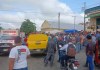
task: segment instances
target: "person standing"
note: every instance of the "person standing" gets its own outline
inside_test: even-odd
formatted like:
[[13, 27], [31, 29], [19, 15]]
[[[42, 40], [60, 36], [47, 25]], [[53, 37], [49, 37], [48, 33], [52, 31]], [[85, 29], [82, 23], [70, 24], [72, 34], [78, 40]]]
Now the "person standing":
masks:
[[92, 40], [96, 45], [96, 38], [95, 34], [92, 34]]
[[59, 37], [57, 42], [57, 46], [58, 54], [58, 63], [60, 60], [61, 55], [60, 52], [60, 48], [63, 47], [64, 43], [65, 44], [62, 38], [63, 37]]
[[76, 48], [77, 52], [80, 52], [80, 48], [81, 44], [80, 41], [80, 37], [78, 33], [76, 36]]
[[49, 42], [48, 40], [47, 49], [47, 54], [44, 60], [45, 66], [47, 66], [48, 62], [49, 60], [50, 62], [50, 66], [53, 66], [54, 56], [56, 49], [56, 45], [53, 38], [55, 37], [53, 36], [52, 35]]
[[27, 62], [27, 58], [30, 56], [30, 52], [28, 48], [26, 47], [28, 46], [22, 45], [21, 40], [21, 39], [18, 35], [15, 39], [15, 44], [16, 46], [11, 49], [9, 56], [9, 70], [28, 70]]
[[94, 70], [94, 63], [93, 59], [95, 47], [95, 44], [92, 40], [92, 36], [91, 35], [87, 35], [88, 44], [86, 46], [86, 51], [87, 61], [87, 65], [89, 65], [89, 70]]
[[80, 50], [84, 49], [83, 48], [84, 39], [84, 35], [82, 33], [80, 36], [80, 44], [81, 42]]

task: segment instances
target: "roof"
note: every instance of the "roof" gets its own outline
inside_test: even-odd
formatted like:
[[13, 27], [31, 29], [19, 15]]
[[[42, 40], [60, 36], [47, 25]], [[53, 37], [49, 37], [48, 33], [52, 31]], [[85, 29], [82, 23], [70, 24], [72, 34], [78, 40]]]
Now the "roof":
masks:
[[[60, 23], [60, 28], [63, 29], [74, 29], [74, 24], [64, 23]], [[49, 24], [51, 28], [58, 28], [58, 22], [48, 21]], [[83, 30], [84, 28], [84, 26], [83, 25], [75, 24], [75, 29], [78, 30]]]
[[100, 6], [95, 6], [97, 7], [90, 8], [85, 10], [85, 14], [91, 13], [96, 11], [100, 11]]

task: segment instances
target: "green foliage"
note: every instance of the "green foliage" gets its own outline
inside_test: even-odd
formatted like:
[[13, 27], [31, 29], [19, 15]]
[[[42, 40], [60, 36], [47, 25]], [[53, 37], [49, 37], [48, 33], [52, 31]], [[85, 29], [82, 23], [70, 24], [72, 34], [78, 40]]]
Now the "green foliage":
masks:
[[0, 31], [1, 30], [4, 28], [0, 27]]
[[36, 24], [32, 22], [28, 19], [26, 19], [22, 24], [20, 28], [20, 29], [21, 32], [25, 32], [25, 34], [29, 34], [29, 33], [37, 31], [36, 30]]

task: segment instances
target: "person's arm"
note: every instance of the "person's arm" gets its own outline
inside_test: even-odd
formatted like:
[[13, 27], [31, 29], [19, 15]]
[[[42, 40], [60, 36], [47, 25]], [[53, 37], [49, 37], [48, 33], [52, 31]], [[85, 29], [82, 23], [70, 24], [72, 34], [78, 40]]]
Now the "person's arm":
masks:
[[15, 52], [17, 52], [13, 49], [11, 49], [9, 56], [9, 70], [13, 70], [15, 59]]
[[30, 56], [30, 52], [28, 48], [27, 49], [27, 58], [31, 57]]
[[64, 46], [59, 49], [61, 50], [66, 50], [68, 45], [64, 45]]
[[13, 70], [15, 58], [9, 58], [9, 70]]

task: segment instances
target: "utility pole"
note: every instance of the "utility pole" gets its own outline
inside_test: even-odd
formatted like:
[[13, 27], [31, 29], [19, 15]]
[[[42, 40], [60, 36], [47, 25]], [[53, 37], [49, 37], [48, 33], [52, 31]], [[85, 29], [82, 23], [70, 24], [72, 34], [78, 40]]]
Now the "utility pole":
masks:
[[83, 6], [84, 16], [84, 31], [86, 31], [86, 27], [85, 20], [85, 14], [86, 6], [86, 2], [84, 2], [84, 8]]
[[75, 31], [75, 26], [76, 16], [74, 16], [74, 29]]
[[58, 28], [60, 31], [60, 11], [58, 14]]
[[75, 31], [75, 26], [76, 16], [72, 16], [74, 19], [74, 29]]

